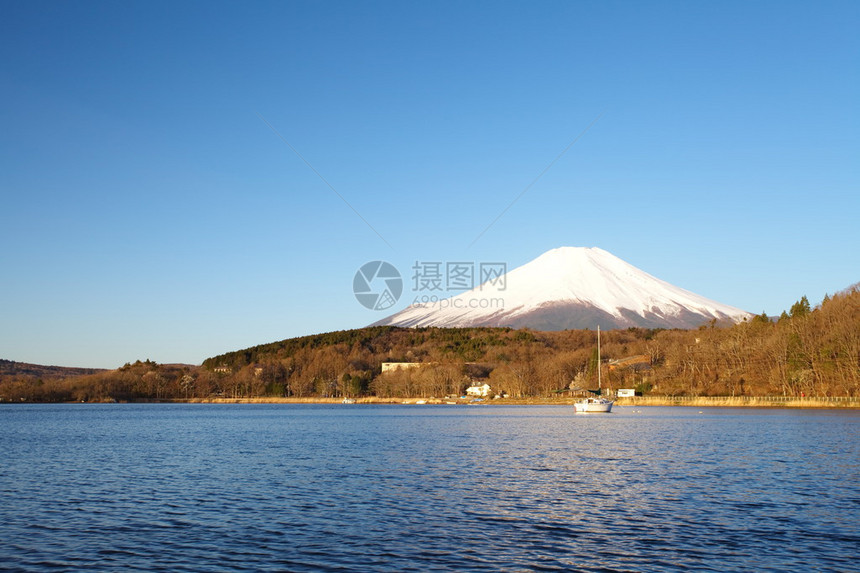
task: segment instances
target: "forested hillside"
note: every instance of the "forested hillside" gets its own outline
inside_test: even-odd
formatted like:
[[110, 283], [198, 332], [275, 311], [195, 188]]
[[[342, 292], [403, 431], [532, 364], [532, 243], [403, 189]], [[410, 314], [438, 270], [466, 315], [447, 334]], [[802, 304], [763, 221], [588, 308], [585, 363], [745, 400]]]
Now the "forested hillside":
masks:
[[[164, 366], [149, 361], [126, 365], [117, 370], [62, 380], [21, 375], [0, 377], [0, 398], [7, 401], [183, 399], [217, 397], [330, 397], [372, 395], [380, 397], [438, 397], [462, 394], [468, 385], [488, 383], [494, 392], [515, 396], [547, 397], [569, 386], [596, 387], [596, 331], [586, 330], [547, 332], [501, 328], [470, 328], [466, 329], [371, 327], [284, 340], [210, 358], [200, 367]], [[654, 330], [637, 328], [602, 332], [600, 359], [604, 365], [604, 383], [613, 388], [635, 388], [641, 393], [676, 395], [761, 395], [860, 396], [860, 289], [857, 285], [812, 307], [804, 297], [775, 321], [763, 315], [728, 328], [711, 324], [695, 330]], [[418, 367], [381, 373], [383, 362], [421, 363]]]
[[90, 374], [94, 374], [104, 369], [68, 367], [48, 366], [25, 363], [8, 360], [0, 359], [0, 377], [5, 376], [29, 376], [37, 378], [50, 378], [59, 379]]

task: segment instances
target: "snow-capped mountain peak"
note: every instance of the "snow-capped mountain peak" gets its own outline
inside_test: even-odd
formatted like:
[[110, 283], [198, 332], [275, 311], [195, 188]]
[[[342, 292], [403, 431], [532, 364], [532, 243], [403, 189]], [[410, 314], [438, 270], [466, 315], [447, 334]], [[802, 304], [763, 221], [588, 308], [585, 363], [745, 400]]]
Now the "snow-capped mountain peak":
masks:
[[432, 305], [411, 306], [377, 323], [407, 326], [508, 326], [552, 330], [595, 327], [614, 328], [633, 326], [692, 328], [714, 319], [737, 321], [750, 317], [750, 313], [706, 298], [658, 279], [602, 249], [594, 247], [562, 247], [548, 251], [530, 262], [507, 273], [502, 281], [490, 281], [476, 288]]

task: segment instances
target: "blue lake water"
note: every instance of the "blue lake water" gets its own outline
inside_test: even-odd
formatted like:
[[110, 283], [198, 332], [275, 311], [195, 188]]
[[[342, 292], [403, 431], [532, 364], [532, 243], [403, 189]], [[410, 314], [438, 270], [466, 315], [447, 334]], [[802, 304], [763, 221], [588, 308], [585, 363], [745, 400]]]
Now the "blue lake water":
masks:
[[674, 571], [685, 569], [721, 571], [860, 571], [860, 411], [663, 408], [619, 408], [610, 415], [573, 414], [569, 407], [80, 404], [76, 405], [0, 405], [0, 570], [41, 571]]

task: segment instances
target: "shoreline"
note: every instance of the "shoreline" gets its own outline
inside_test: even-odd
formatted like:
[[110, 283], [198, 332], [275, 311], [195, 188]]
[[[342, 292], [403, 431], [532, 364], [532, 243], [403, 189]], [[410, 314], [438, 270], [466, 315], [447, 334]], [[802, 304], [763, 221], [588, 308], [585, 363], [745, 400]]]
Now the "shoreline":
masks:
[[[627, 398], [617, 398], [614, 403], [618, 406], [658, 406], [721, 407], [778, 408], [807, 409], [860, 409], [860, 398], [838, 397], [801, 397], [746, 396], [706, 397], [682, 396], [639, 396]], [[573, 398], [514, 398], [486, 399], [480, 403], [465, 399], [408, 398], [380, 398], [371, 396], [354, 398], [355, 403], [349, 405], [373, 404], [392, 405], [465, 405], [516, 406], [572, 406], [577, 400]], [[185, 400], [170, 400], [175, 403], [237, 404], [343, 404], [343, 398], [304, 398], [282, 397], [230, 398], [197, 398]]]
[[[543, 397], [485, 399], [473, 403], [472, 399], [450, 398], [382, 398], [368, 396], [352, 398], [353, 402], [345, 404], [342, 398], [306, 397], [241, 397], [229, 398], [225, 397], [149, 400], [115, 400], [109, 399], [84, 402], [15, 402], [7, 401], [0, 404], [103, 404], [122, 403], [145, 404], [271, 404], [344, 405], [429, 405], [444, 406], [448, 405], [489, 406], [572, 406], [579, 399], [568, 397], [563, 398]], [[639, 396], [633, 397], [616, 398], [614, 402], [617, 407], [699, 407], [797, 409], [860, 409], [860, 397], [789, 397], [767, 396]]]

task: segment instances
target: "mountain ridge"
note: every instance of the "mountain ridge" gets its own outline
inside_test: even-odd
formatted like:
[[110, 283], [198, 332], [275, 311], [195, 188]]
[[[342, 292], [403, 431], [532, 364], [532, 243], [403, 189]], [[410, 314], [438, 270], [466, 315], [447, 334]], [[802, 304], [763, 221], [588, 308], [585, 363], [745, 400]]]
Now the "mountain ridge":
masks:
[[26, 376], [58, 378], [65, 378], [77, 376], [88, 375], [107, 371], [107, 369], [78, 367], [70, 367], [27, 363], [4, 359], [0, 359], [0, 376]]

